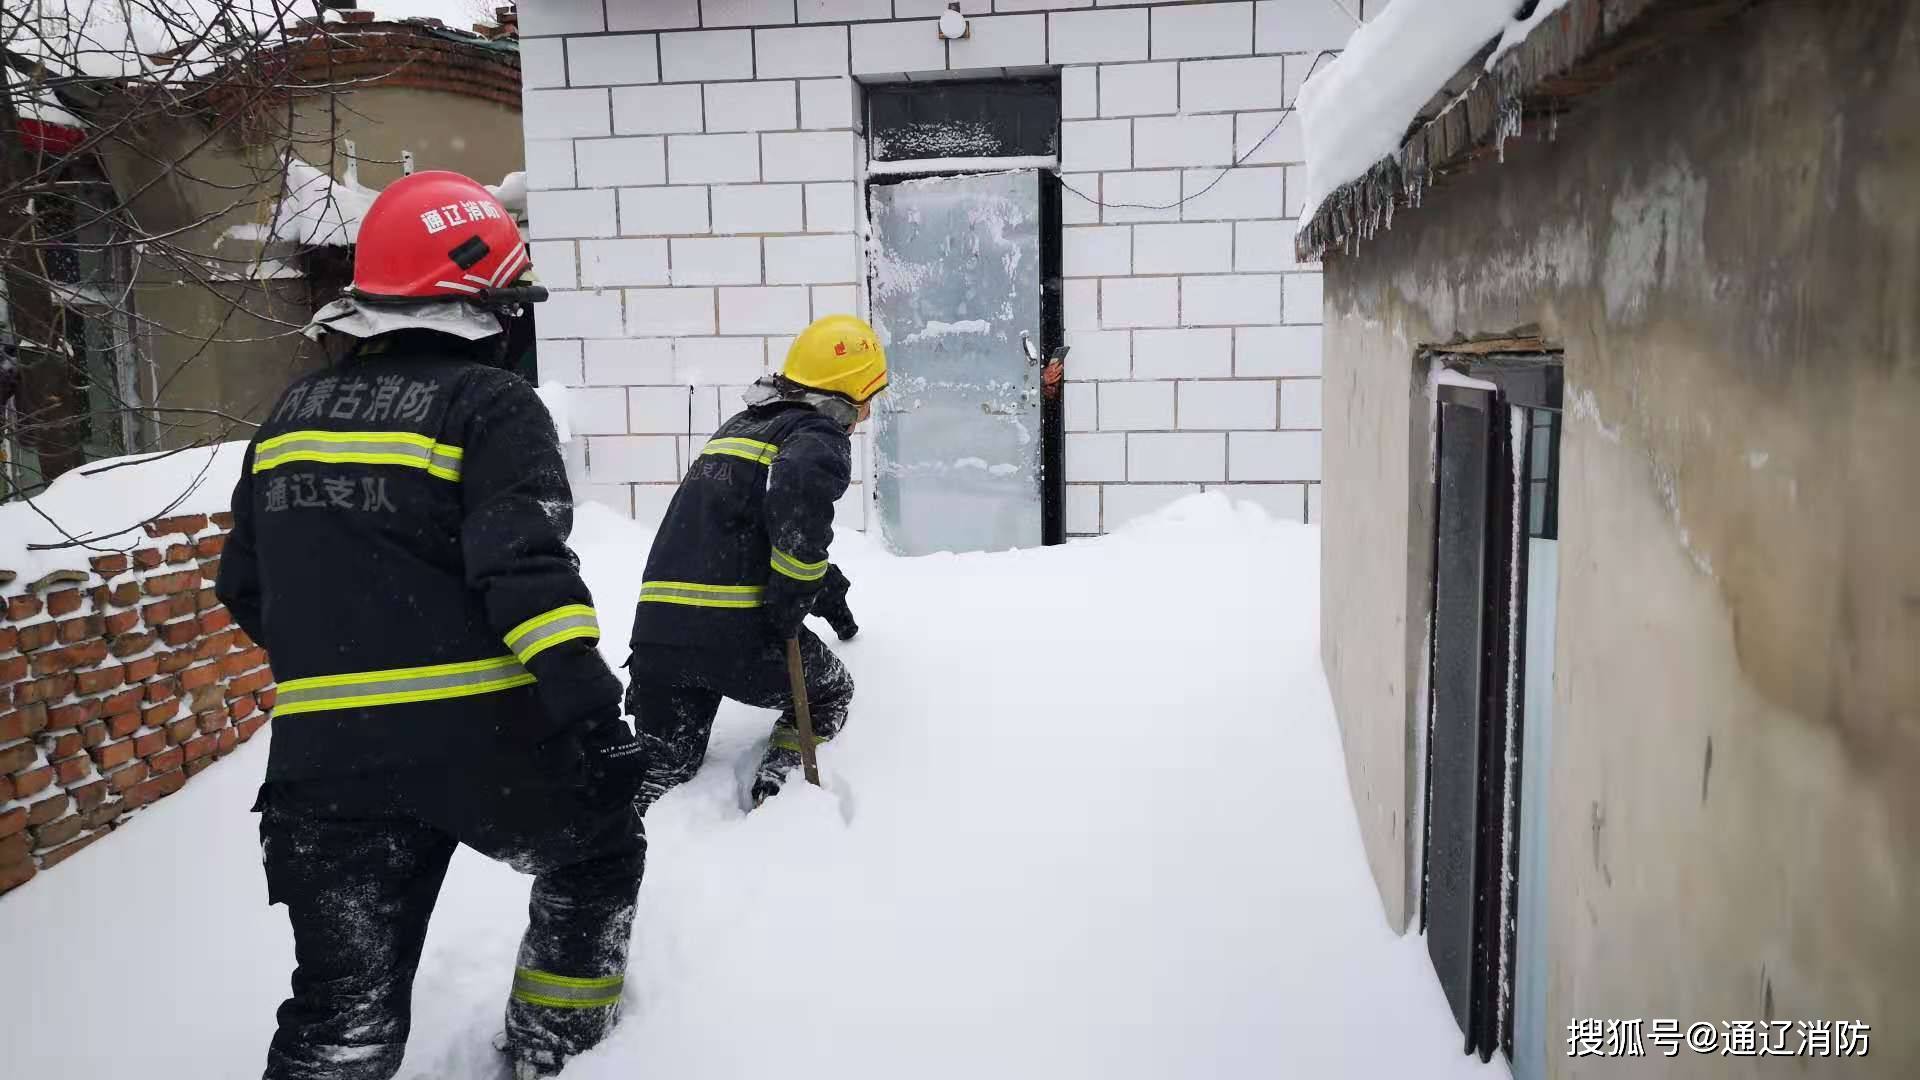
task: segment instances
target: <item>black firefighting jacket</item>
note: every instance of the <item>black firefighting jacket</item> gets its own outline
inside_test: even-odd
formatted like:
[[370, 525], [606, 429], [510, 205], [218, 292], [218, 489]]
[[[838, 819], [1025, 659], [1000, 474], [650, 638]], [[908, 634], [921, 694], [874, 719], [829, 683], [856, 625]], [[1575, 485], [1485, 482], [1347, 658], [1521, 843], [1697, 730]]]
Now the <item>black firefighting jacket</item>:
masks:
[[653, 644], [736, 647], [765, 642], [771, 634], [761, 608], [772, 602], [808, 603], [827, 575], [835, 501], [845, 493], [851, 481], [851, 442], [847, 429], [805, 403], [779, 400], [751, 407], [727, 421], [694, 459], [660, 526], [647, 563], [632, 634], [632, 645]]
[[570, 547], [571, 497], [552, 419], [530, 386], [510, 373], [476, 362], [445, 335], [409, 333], [291, 385], [250, 444], [233, 498], [234, 525], [220, 567], [216, 591], [242, 628], [267, 650], [278, 684], [268, 779], [293, 779], [390, 769], [472, 753], [517, 754], [559, 732], [617, 712], [620, 687], [596, 651], [597, 619]]

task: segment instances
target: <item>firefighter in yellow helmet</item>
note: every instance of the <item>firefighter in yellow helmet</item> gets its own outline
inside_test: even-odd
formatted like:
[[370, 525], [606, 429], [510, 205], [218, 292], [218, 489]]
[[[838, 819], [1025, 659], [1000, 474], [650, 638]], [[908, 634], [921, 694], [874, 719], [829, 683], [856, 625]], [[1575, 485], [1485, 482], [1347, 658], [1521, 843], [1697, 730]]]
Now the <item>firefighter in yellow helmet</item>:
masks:
[[643, 807], [697, 772], [722, 698], [781, 711], [749, 795], [755, 805], [777, 791], [799, 760], [799, 741], [789, 689], [784, 642], [799, 637], [816, 742], [830, 739], [845, 722], [853, 691], [851, 676], [829, 648], [801, 624], [809, 613], [825, 618], [843, 641], [858, 633], [847, 604], [848, 581], [829, 560], [834, 505], [851, 484], [851, 435], [888, 381], [886, 355], [871, 326], [852, 315], [831, 315], [816, 321], [794, 340], [780, 374], [763, 377], [748, 391], [746, 409], [725, 422], [694, 459], [666, 513], [649, 556], [634, 622], [627, 707], [644, 748]]

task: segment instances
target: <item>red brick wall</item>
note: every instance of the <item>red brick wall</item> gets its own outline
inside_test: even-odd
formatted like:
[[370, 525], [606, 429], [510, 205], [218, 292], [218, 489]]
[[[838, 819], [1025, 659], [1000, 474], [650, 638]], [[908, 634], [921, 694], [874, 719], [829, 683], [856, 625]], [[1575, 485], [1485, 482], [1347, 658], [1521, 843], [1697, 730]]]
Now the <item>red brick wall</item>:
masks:
[[0, 793], [0, 894], [12, 889], [101, 838], [146, 805], [173, 793], [265, 725], [275, 690], [264, 652], [235, 625], [212, 591], [230, 517], [219, 514], [169, 517], [145, 524], [150, 545], [117, 555], [73, 549], [72, 566], [25, 582], [0, 566]]

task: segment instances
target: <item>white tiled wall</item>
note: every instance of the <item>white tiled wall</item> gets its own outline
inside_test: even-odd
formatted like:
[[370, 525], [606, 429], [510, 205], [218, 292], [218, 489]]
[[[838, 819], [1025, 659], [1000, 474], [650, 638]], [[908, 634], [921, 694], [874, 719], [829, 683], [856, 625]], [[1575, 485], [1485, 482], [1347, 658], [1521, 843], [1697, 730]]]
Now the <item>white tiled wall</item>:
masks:
[[[1291, 241], [1303, 178], [1298, 122], [1284, 113], [1320, 49], [1337, 49], [1378, 0], [1282, 0], [1158, 3], [1102, 0], [963, 0], [971, 35], [945, 43], [933, 28], [947, 0], [524, 0], [520, 8], [533, 254], [555, 297], [539, 314], [541, 378], [573, 385], [572, 418], [585, 496], [641, 517], [657, 517], [700, 442], [738, 406], [743, 386], [780, 363], [791, 336], [820, 313], [865, 308], [859, 225], [864, 208], [858, 83], [953, 73], [1030, 75], [1056, 68], [1062, 80], [1063, 257], [1070, 360], [1066, 393], [1067, 531], [1101, 533], [1191, 491], [1218, 489], [1297, 519], [1319, 508], [1319, 267], [1295, 263]], [[864, 524], [868, 485], [860, 484], [841, 507], [842, 523]], [[857, 483], [873, 460], [864, 435], [856, 440]]]

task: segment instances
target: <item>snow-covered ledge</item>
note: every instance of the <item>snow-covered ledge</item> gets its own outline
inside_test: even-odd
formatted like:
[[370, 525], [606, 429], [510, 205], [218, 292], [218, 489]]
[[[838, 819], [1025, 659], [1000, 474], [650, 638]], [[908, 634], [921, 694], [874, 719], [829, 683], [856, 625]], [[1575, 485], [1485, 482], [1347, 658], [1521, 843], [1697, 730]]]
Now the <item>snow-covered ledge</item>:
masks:
[[1354, 34], [1342, 56], [1305, 83], [1299, 101], [1308, 163], [1307, 191], [1295, 243], [1297, 257], [1317, 260], [1330, 251], [1349, 249], [1391, 223], [1396, 208], [1418, 207], [1424, 190], [1475, 152], [1502, 147], [1506, 139], [1521, 135], [1528, 115], [1559, 116], [1583, 90], [1582, 68], [1632, 62], [1662, 40], [1710, 31], [1714, 19], [1679, 17], [1704, 5], [1698, 0], [1542, 0], [1530, 8], [1510, 0], [1401, 0]]
[[274, 679], [263, 650], [234, 624], [211, 590], [231, 519], [226, 511], [245, 445], [233, 443], [169, 454], [93, 463], [63, 477], [34, 499], [0, 505], [0, 894], [18, 886], [103, 837], [144, 806], [166, 796], [258, 732], [273, 703]]

